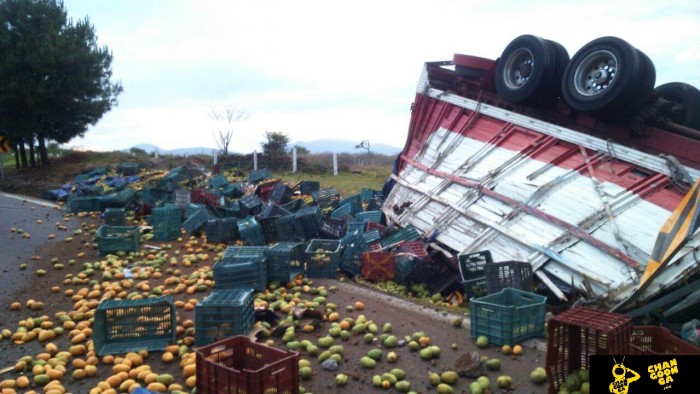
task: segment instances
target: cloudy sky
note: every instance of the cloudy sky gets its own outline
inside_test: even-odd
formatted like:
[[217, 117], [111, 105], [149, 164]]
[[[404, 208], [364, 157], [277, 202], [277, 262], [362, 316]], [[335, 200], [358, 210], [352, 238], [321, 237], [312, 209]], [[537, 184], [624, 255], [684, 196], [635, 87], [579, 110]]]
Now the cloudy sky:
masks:
[[226, 126], [210, 119], [209, 112], [235, 106], [245, 109], [251, 117], [235, 124], [234, 151], [245, 152], [259, 149], [265, 131], [284, 131], [294, 142], [333, 138], [403, 146], [410, 115], [409, 109], [424, 61], [450, 60], [455, 52], [496, 59], [511, 39], [523, 34], [533, 34], [560, 42], [572, 55], [587, 42], [602, 36], [619, 36], [650, 56], [657, 69], [657, 84], [678, 81], [700, 86], [700, 1], [605, 0], [573, 1], [518, 0], [346, 1], [128, 0], [63, 0], [69, 16], [75, 20], [88, 16], [96, 31], [99, 44], [108, 46], [114, 53], [113, 70], [115, 80], [121, 80], [125, 89], [117, 105], [82, 137], [67, 145], [100, 150], [124, 149], [139, 143], [152, 143], [164, 149], [198, 146], [216, 147], [213, 131]]

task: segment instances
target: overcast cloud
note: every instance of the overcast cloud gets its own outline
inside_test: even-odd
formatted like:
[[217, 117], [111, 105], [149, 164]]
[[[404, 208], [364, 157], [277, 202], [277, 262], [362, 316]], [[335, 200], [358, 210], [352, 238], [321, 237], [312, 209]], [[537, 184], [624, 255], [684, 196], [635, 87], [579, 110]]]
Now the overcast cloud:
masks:
[[64, 0], [69, 16], [75, 19], [89, 17], [99, 37], [99, 43], [112, 49], [114, 78], [122, 81], [125, 89], [117, 105], [81, 139], [75, 139], [68, 145], [101, 150], [123, 149], [140, 143], [151, 143], [165, 149], [196, 146], [217, 147], [213, 135], [216, 125], [208, 116], [210, 110], [235, 104], [251, 113], [250, 119], [236, 124], [234, 151], [246, 152], [259, 148], [265, 131], [283, 131], [294, 141], [335, 138], [403, 146], [418, 78], [424, 61], [450, 60], [455, 52], [496, 59], [511, 39], [523, 34], [533, 34], [560, 42], [572, 55], [587, 42], [602, 36], [620, 36], [650, 56], [657, 69], [657, 85], [678, 80], [700, 88], [700, 1], [472, 1], [300, 1]]

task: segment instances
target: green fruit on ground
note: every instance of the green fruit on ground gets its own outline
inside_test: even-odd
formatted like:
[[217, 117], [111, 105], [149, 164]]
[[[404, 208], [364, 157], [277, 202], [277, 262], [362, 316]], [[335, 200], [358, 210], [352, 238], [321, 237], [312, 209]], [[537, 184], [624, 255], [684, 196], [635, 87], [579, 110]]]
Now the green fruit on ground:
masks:
[[420, 348], [420, 344], [416, 341], [410, 341], [408, 344], [409, 350], [414, 352], [419, 350]]
[[433, 356], [432, 355], [432, 350], [429, 348], [425, 348], [420, 350], [419, 354], [422, 360], [431, 360]]
[[313, 372], [311, 368], [312, 367], [301, 367], [303, 368], [299, 368], [299, 374], [302, 379], [307, 380], [311, 378]]
[[306, 367], [311, 367], [311, 361], [310, 361], [306, 359], [300, 359], [298, 364], [299, 366], [299, 368]]
[[393, 335], [389, 335], [383, 342], [384, 347], [391, 348], [392, 348], [396, 347], [398, 343], [398, 339], [394, 336]]
[[453, 371], [444, 371], [440, 376], [441, 382], [451, 385], [457, 384], [456, 383], [459, 377], [457, 373]]
[[476, 341], [476, 345], [481, 348], [485, 348], [488, 347], [489, 343], [488, 337], [481, 335], [483, 336], [479, 336]]
[[382, 379], [380, 375], [374, 375], [372, 379], [372, 383], [374, 387], [381, 387], [382, 385]]
[[381, 376], [384, 381], [388, 381], [392, 387], [393, 387], [398, 380], [393, 374], [389, 373], [383, 373]]
[[453, 350], [458, 350], [458, 345], [456, 343], [452, 343], [450, 347]]
[[451, 386], [443, 383], [442, 383], [437, 386], [437, 390], [438, 394], [452, 394], [455, 392], [454, 391]]
[[454, 318], [452, 321], [452, 323], [453, 327], [458, 328], [462, 326], [463, 320], [462, 318]]
[[492, 358], [494, 359], [488, 359], [486, 362], [486, 367], [490, 370], [499, 370], [501, 367], [501, 361], [498, 359]]
[[320, 347], [325, 348], [329, 348], [334, 345], [334, 338], [330, 337], [331, 336], [327, 336], [325, 337], [319, 338], [318, 343]]
[[337, 375], [336, 376], [336, 385], [339, 386], [344, 386], [346, 385], [348, 380], [348, 376], [342, 373], [341, 373]]
[[480, 376], [477, 380], [477, 384], [478, 382], [481, 386], [483, 390], [491, 389], [490, 388], [490, 382], [487, 376]]
[[472, 382], [471, 384], [470, 382], [469, 389], [471, 394], [482, 394], [484, 390], [482, 386], [477, 382]]
[[398, 357], [397, 353], [396, 353], [392, 351], [387, 354], [387, 361], [391, 363], [393, 363], [397, 361], [399, 357]]
[[375, 349], [371, 349], [367, 354], [367, 357], [369, 357], [377, 361], [381, 360], [383, 353], [381, 349]]
[[567, 376], [565, 383], [567, 387], [570, 391], [574, 391], [579, 390], [579, 389], [581, 385], [581, 381], [578, 375], [578, 372], [574, 372]]
[[581, 382], [589, 382], [590, 380], [590, 378], [589, 371], [585, 369], [580, 369], [578, 372], [578, 376]]
[[368, 344], [373, 342], [374, 338], [374, 335], [371, 333], [366, 333], [364, 337], [364, 342]]
[[542, 384], [547, 381], [546, 380], [546, 375], [545, 371], [538, 368], [534, 370], [533, 370], [530, 375], [531, 379], [532, 382], [536, 384]]
[[398, 380], [402, 380], [405, 379], [406, 375], [405, 371], [401, 369], [397, 368], [395, 368], [390, 371], [391, 375], [392, 373]]
[[332, 354], [330, 351], [323, 351], [318, 357], [318, 361], [322, 363], [324, 361], [330, 358]]
[[344, 350], [344, 347], [341, 345], [334, 345], [329, 348], [329, 350], [331, 353], [332, 354], [343, 354]]
[[361, 365], [365, 368], [374, 368], [376, 365], [376, 361], [373, 359], [369, 357], [365, 356], [362, 356], [360, 360]]
[[410, 382], [403, 380], [400, 381], [396, 382], [395, 387], [398, 391], [403, 393], [407, 393], [411, 390], [411, 386]]
[[340, 327], [334, 327], [329, 329], [329, 335], [332, 337], [339, 337], [342, 330]]
[[588, 382], [583, 382], [581, 385], [581, 386], [580, 390], [582, 394], [590, 394], [590, 383]]
[[383, 331], [384, 333], [388, 333], [392, 332], [392, 324], [390, 323], [385, 323], [383, 326]]
[[441, 383], [441, 379], [439, 374], [435, 373], [430, 373], [429, 376], [429, 381], [432, 386], [437, 386]]
[[441, 351], [441, 350], [438, 346], [432, 345], [434, 346], [429, 346], [430, 351], [431, 349], [432, 356], [433, 358], [437, 358], [440, 357]]
[[499, 388], [504, 389], [510, 389], [512, 385], [512, 378], [509, 376], [499, 376], [497, 379], [497, 384]]

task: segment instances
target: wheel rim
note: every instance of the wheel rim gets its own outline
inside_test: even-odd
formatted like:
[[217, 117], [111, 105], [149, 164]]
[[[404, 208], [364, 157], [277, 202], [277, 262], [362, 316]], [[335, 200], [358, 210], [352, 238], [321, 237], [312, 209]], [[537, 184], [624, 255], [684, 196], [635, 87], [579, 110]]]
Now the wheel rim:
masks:
[[532, 52], [525, 48], [520, 48], [512, 53], [512, 55], [507, 59], [503, 73], [503, 80], [508, 88], [512, 90], [516, 90], [522, 88], [527, 82], [532, 75], [534, 64], [534, 56]]
[[583, 59], [575, 70], [574, 79], [574, 87], [578, 93], [584, 96], [594, 96], [603, 93], [613, 83], [617, 73], [619, 64], [618, 59], [612, 52], [605, 50], [598, 50], [590, 54]]

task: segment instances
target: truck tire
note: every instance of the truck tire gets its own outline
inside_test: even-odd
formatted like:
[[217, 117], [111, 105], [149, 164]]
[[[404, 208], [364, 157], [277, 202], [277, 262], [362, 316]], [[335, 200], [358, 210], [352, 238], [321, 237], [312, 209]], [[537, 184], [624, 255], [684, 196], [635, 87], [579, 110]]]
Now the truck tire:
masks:
[[700, 90], [689, 84], [678, 82], [672, 82], [658, 86], [653, 91], [662, 98], [671, 102], [674, 104], [673, 108], [669, 111], [668, 115], [672, 122], [687, 127], [700, 130]]
[[623, 120], [639, 110], [651, 95], [655, 78], [655, 70], [652, 62], [646, 55], [622, 39], [615, 37], [602, 37], [590, 42], [580, 49], [571, 59], [565, 70], [562, 81], [562, 91], [564, 99], [571, 108], [587, 113], [599, 119], [614, 120]]
[[534, 105], [542, 105], [552, 101], [552, 97], [556, 98], [556, 93], [559, 89], [558, 85], [560, 80], [556, 75], [559, 63], [566, 60], [560, 60], [563, 56], [563, 47], [559, 48], [550, 41], [531, 35], [524, 35], [516, 38], [506, 47], [498, 61], [496, 72], [496, 89], [500, 97], [509, 102], [514, 103], [527, 102]]

